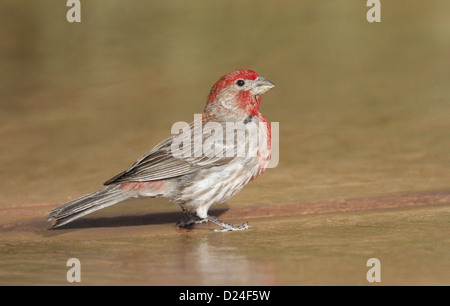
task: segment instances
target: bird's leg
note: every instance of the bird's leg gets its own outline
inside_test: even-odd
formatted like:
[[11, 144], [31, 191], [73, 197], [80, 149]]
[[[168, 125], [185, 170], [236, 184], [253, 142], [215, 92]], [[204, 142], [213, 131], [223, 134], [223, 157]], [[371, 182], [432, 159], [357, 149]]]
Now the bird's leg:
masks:
[[184, 210], [186, 217], [185, 219], [180, 221], [176, 223], [176, 226], [181, 227], [187, 227], [194, 224], [198, 224], [206, 222], [208, 222], [208, 219], [206, 218], [203, 219], [199, 217], [195, 214], [189, 213], [188, 211]]
[[249, 222], [246, 222], [241, 225], [237, 226], [233, 224], [229, 224], [219, 220], [216, 218], [212, 216], [207, 216], [206, 220], [214, 223], [222, 227], [221, 229], [213, 229], [209, 231], [214, 232], [219, 232], [232, 231], [245, 230], [252, 227], [252, 226], [247, 223]]

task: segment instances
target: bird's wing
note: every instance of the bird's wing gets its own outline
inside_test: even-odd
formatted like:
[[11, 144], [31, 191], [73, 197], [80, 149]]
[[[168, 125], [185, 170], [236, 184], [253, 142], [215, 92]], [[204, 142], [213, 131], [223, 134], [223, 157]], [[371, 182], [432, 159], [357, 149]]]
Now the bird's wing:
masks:
[[[174, 143], [179, 143], [189, 135], [190, 137], [191, 148], [195, 148], [194, 140], [196, 135], [198, 135], [198, 130], [193, 128], [193, 123], [192, 123], [177, 135], [173, 135], [163, 141], [136, 161], [129, 169], [117, 175], [104, 183], [106, 185], [127, 182], [135, 182], [159, 180], [173, 178], [192, 173], [199, 170], [226, 164], [236, 157], [225, 157], [229, 154], [223, 154], [223, 156], [206, 156], [204, 153], [197, 157], [193, 154], [185, 156], [173, 154], [172, 147]], [[206, 135], [202, 134], [202, 145]], [[237, 142], [235, 142], [231, 149], [236, 148]]]

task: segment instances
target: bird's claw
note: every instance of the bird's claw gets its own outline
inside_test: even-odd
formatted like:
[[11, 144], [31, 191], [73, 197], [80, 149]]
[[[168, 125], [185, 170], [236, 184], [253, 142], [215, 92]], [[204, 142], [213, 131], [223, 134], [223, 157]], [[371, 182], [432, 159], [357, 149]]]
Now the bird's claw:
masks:
[[200, 219], [193, 218], [186, 220], [182, 220], [178, 222], [177, 222], [175, 226], [178, 227], [182, 228], [191, 226], [191, 225], [204, 223], [209, 221], [206, 219]]
[[244, 230], [254, 227], [250, 225], [246, 222], [242, 224], [238, 226], [237, 226], [234, 224], [221, 224], [222, 228], [220, 229], [211, 229], [210, 232], [218, 232], [235, 231]]

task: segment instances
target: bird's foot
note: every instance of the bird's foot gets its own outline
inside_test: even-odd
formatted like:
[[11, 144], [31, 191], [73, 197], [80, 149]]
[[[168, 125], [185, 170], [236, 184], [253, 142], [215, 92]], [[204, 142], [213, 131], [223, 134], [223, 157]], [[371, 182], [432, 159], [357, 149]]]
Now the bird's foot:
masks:
[[199, 224], [203, 223], [208, 222], [208, 219], [202, 219], [196, 216], [189, 216], [191, 217], [185, 220], [182, 220], [176, 223], [176, 226], [184, 228], [184, 227], [188, 227], [195, 224]]
[[205, 219], [223, 227], [220, 229], [213, 229], [209, 231], [213, 232], [217, 232], [236, 231], [245, 230], [253, 227], [246, 222], [238, 226], [237, 226], [233, 224], [229, 224], [219, 220], [218, 219], [214, 217], [209, 216]]

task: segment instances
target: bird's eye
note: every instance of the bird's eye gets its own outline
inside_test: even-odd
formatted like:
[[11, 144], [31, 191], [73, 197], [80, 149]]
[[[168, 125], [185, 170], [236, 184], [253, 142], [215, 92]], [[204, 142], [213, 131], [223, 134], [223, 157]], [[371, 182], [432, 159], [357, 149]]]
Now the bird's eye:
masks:
[[240, 79], [236, 81], [236, 84], [241, 87], [245, 85], [245, 81], [241, 79]]

